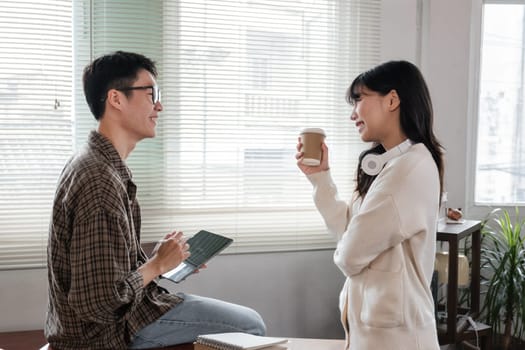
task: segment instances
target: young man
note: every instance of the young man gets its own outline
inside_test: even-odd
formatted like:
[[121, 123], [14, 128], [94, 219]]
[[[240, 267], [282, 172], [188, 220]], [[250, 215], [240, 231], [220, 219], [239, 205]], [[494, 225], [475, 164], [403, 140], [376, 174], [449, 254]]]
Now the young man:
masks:
[[217, 300], [179, 293], [175, 295], [158, 286], [156, 280], [158, 276], [174, 268], [189, 256], [188, 247], [181, 232], [173, 232], [166, 235], [149, 260], [140, 247], [141, 216], [136, 194], [137, 189], [125, 160], [140, 140], [155, 136], [157, 120], [162, 109], [155, 65], [150, 59], [138, 54], [118, 51], [98, 58], [84, 69], [83, 82], [85, 97], [91, 111], [98, 122], [98, 129], [90, 133], [86, 147], [67, 162], [59, 179], [55, 197], [49, 235], [48, 256], [49, 301], [45, 331], [46, 337], [54, 350], [81, 349], [140, 349], [192, 342], [198, 334], [239, 331], [261, 335], [265, 334], [265, 327], [260, 315], [251, 309]]

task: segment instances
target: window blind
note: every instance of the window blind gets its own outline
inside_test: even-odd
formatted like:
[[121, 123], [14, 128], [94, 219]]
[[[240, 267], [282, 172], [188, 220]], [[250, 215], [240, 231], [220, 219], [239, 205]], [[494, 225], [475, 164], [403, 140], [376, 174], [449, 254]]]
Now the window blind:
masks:
[[[311, 200], [312, 187], [295, 164], [295, 147], [300, 128], [315, 126], [325, 128], [330, 154], [331, 168], [342, 198], [350, 198], [358, 155], [364, 146], [349, 118], [350, 110], [344, 98], [347, 87], [356, 74], [378, 63], [380, 55], [380, 0], [314, 0], [247, 1], [221, 0], [165, 1], [73, 0], [75, 1], [1, 2], [0, 26], [12, 28], [7, 19], [25, 18], [17, 37], [0, 37], [0, 81], [14, 81], [11, 75], [32, 66], [49, 67], [42, 70], [51, 75], [40, 80], [36, 74], [27, 74], [30, 100], [2, 115], [1, 161], [9, 166], [0, 169], [8, 181], [1, 181], [0, 228], [0, 268], [36, 267], [44, 264], [51, 202], [60, 170], [71, 153], [85, 143], [88, 133], [96, 124], [85, 103], [81, 83], [82, 68], [94, 57], [116, 50], [128, 50], [143, 53], [156, 61], [159, 69], [159, 83], [162, 89], [164, 110], [160, 115], [157, 138], [142, 141], [127, 161], [139, 190], [138, 194], [143, 213], [142, 241], [155, 241], [175, 228], [190, 235], [203, 228], [233, 237], [236, 242], [226, 251], [232, 253], [329, 248], [335, 245]], [[0, 85], [2, 107], [13, 103], [7, 85]], [[9, 56], [14, 42], [33, 41], [35, 54], [29, 52], [30, 44], [21, 45], [15, 56]], [[48, 101], [56, 100], [61, 104], [46, 111]], [[29, 8], [37, 18], [25, 14]], [[4, 62], [14, 62], [6, 70]]]
[[326, 130], [333, 172], [343, 198], [349, 198], [353, 185], [353, 176], [362, 144], [349, 118], [350, 110], [344, 99], [346, 88], [358, 71], [377, 62], [379, 55], [380, 1], [312, 1], [308, 0], [270, 1], [200, 1], [165, 2], [163, 13], [164, 43], [162, 83], [166, 98], [161, 119], [166, 165], [164, 208], [172, 226], [192, 232], [204, 227], [231, 235], [235, 241], [229, 250], [236, 252], [325, 248], [334, 246], [333, 238], [327, 235], [325, 226], [312, 201], [311, 186], [297, 167], [294, 156], [297, 136], [301, 127], [318, 126]]
[[71, 118], [72, 89], [71, 10], [71, 1], [51, 1], [5, 0], [0, 3], [0, 89], [0, 268], [18, 268], [40, 266], [44, 263], [50, 212], [56, 181], [65, 161], [71, 152], [72, 127]]

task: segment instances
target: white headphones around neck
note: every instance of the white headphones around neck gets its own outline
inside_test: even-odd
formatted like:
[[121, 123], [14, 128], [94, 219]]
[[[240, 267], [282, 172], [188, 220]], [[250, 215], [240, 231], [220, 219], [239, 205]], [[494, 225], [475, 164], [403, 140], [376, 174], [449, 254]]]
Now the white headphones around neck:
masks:
[[377, 154], [373, 153], [367, 154], [363, 159], [361, 163], [361, 169], [367, 174], [371, 176], [377, 175], [388, 161], [406, 152], [410, 148], [413, 143], [409, 138], [403, 142], [389, 150], [381, 154]]

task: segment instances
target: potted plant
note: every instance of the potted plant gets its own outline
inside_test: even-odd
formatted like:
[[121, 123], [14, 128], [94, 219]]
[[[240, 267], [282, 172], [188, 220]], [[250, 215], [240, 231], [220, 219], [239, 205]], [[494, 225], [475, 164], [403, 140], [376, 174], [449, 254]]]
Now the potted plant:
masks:
[[482, 261], [481, 266], [482, 277], [485, 295], [482, 311], [482, 315], [486, 323], [491, 326], [495, 335], [500, 334], [502, 350], [509, 350], [514, 339], [520, 343], [523, 338], [525, 327], [525, 239], [520, 232], [525, 224], [525, 220], [520, 219], [518, 207], [516, 208], [515, 217], [511, 218], [508, 211], [499, 208], [492, 211], [484, 222], [482, 227], [483, 241], [481, 256]]

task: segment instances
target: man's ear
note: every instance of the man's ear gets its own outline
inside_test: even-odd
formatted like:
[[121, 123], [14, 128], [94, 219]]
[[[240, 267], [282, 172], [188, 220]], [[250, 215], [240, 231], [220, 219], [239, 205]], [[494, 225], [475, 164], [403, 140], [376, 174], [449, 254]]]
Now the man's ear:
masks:
[[123, 96], [115, 89], [109, 89], [107, 93], [106, 100], [112, 108], [114, 108], [120, 110], [122, 107], [122, 100]]
[[400, 99], [398, 95], [396, 90], [392, 89], [388, 94], [388, 107], [390, 112], [394, 111], [399, 108], [400, 104]]

